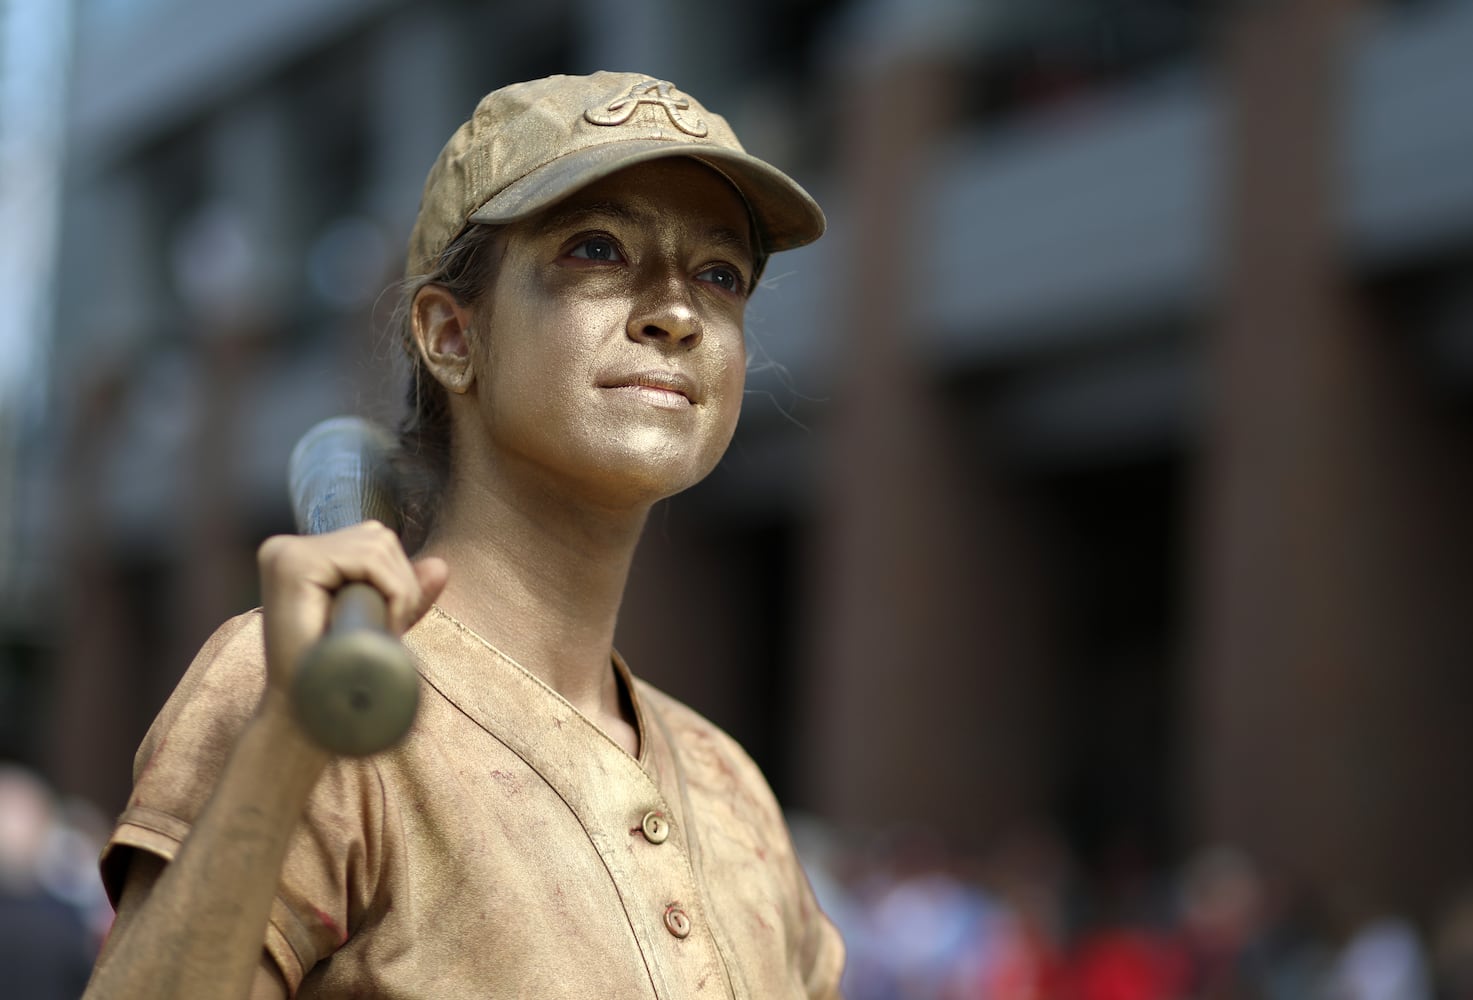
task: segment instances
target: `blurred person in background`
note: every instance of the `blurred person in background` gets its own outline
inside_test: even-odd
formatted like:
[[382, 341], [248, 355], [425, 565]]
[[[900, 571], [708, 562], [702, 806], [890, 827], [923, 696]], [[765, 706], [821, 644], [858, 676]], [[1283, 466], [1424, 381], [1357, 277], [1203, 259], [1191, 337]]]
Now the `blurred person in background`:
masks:
[[1418, 931], [1407, 919], [1386, 913], [1361, 922], [1332, 960], [1324, 980], [1324, 995], [1332, 1000], [1433, 1000], [1432, 979]]
[[99, 928], [94, 923], [99, 895], [88, 890], [97, 884], [91, 871], [99, 844], [64, 823], [52, 791], [31, 771], [12, 764], [0, 764], [0, 973], [4, 995], [22, 1000], [74, 1000], [84, 988], [97, 950]]
[[1247, 990], [1245, 958], [1261, 936], [1264, 906], [1262, 881], [1255, 865], [1245, 853], [1228, 847], [1213, 847], [1200, 851], [1188, 861], [1180, 880], [1180, 925], [1189, 964], [1189, 977], [1193, 996], [1225, 999], [1255, 995]]

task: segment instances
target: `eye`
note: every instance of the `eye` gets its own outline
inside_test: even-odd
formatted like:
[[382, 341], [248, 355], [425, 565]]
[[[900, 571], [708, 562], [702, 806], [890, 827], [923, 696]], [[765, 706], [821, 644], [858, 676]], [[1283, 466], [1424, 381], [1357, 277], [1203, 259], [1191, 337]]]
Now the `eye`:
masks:
[[729, 265], [720, 264], [711, 266], [700, 272], [697, 276], [698, 280], [709, 282], [726, 291], [736, 294], [741, 294], [745, 291], [746, 283], [740, 271]]
[[568, 252], [568, 256], [576, 258], [602, 262], [624, 262], [624, 257], [617, 244], [610, 236], [591, 236], [576, 243]]

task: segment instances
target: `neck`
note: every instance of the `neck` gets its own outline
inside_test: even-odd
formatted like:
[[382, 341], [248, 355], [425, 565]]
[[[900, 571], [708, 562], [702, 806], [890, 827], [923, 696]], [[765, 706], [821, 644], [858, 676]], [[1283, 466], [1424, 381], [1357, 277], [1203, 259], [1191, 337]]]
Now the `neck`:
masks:
[[444, 610], [487, 639], [591, 717], [618, 713], [618, 693], [610, 658], [618, 612], [632, 559], [649, 507], [612, 511], [575, 505], [535, 489], [520, 489], [504, 478], [492, 490], [453, 489], [423, 554], [443, 557], [450, 566], [450, 580], [438, 603]]

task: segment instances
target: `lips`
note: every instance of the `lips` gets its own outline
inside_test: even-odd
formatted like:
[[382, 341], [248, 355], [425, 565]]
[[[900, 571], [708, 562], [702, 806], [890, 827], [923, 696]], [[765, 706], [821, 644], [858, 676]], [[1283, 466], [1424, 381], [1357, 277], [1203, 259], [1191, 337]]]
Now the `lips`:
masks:
[[643, 389], [661, 390], [682, 395], [689, 404], [698, 405], [702, 400], [696, 383], [690, 378], [678, 372], [662, 371], [645, 371], [622, 375], [602, 380], [598, 383], [601, 388], [638, 390]]

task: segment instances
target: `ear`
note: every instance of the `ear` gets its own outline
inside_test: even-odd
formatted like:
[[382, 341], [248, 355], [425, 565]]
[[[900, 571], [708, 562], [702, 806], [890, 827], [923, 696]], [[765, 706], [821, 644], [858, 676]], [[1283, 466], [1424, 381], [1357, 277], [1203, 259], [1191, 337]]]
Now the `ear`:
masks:
[[419, 289], [411, 305], [411, 326], [420, 358], [433, 377], [450, 392], [462, 395], [470, 389], [474, 381], [470, 336], [471, 311], [442, 286], [429, 284]]

